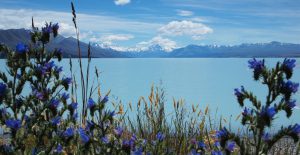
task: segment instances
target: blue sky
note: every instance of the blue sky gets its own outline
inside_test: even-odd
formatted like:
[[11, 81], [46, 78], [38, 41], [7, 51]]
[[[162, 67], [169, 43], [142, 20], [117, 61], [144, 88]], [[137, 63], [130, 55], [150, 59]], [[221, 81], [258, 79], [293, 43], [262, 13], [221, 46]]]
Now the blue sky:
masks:
[[[276, 41], [295, 43], [300, 43], [300, 0], [190, 0], [75, 0], [74, 2], [78, 15], [78, 22], [82, 40], [97, 43], [102, 46], [109, 47], [120, 50], [131, 49], [143, 49], [156, 44], [161, 45], [165, 50], [170, 50], [190, 44], [204, 44], [233, 45], [243, 43], [256, 43]], [[64, 36], [74, 36], [74, 29], [72, 25], [70, 9], [70, 1], [66, 0], [0, 0], [0, 29], [19, 28], [23, 27], [30, 28], [30, 20], [33, 15], [37, 24], [41, 26], [46, 21], [60, 22], [61, 32]]]

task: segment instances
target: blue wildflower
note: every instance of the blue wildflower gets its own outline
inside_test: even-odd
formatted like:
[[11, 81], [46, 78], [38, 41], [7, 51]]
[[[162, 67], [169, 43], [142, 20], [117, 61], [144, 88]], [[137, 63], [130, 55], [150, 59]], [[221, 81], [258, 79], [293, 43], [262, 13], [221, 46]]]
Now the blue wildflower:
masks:
[[143, 155], [143, 148], [141, 147], [137, 149], [133, 152], [133, 155]]
[[35, 67], [36, 72], [37, 72], [42, 75], [46, 75], [47, 71], [48, 70], [44, 67], [40, 65], [36, 66], [38, 67]]
[[244, 86], [241, 86], [241, 90], [237, 88], [234, 89], [234, 92], [235, 96], [239, 97], [243, 97], [243, 96], [245, 92]]
[[215, 141], [214, 146], [216, 147], [220, 147], [220, 142], [219, 141]]
[[223, 155], [222, 151], [212, 151], [211, 155]]
[[96, 104], [94, 100], [91, 98], [89, 98], [87, 107], [90, 109], [94, 108]]
[[95, 127], [95, 123], [92, 121], [87, 120], [87, 123], [86, 130], [91, 130]]
[[47, 23], [46, 27], [42, 27], [42, 32], [45, 34], [50, 34], [52, 32], [52, 28], [50, 23], [49, 26]]
[[24, 115], [25, 124], [26, 122], [27, 124], [30, 120], [30, 117], [26, 115]]
[[24, 102], [22, 98], [20, 97], [18, 98], [17, 98], [15, 102], [15, 106], [19, 108], [20, 107], [22, 106]]
[[18, 43], [16, 46], [16, 52], [20, 54], [27, 53], [25, 52], [29, 51], [28, 46], [23, 44], [24, 43]]
[[262, 116], [266, 116], [270, 118], [271, 120], [273, 118], [276, 113], [276, 111], [275, 107], [268, 108], [266, 107], [262, 107], [262, 110], [260, 114]]
[[33, 94], [37, 99], [42, 100], [48, 99], [47, 98], [47, 97], [50, 91], [50, 89], [45, 89], [42, 91], [38, 91], [37, 89], [33, 88], [32, 89]]
[[224, 126], [224, 128], [216, 132], [216, 137], [219, 138], [225, 137], [228, 136], [229, 133], [228, 132], [226, 128]]
[[60, 144], [58, 144], [55, 150], [56, 153], [62, 153], [63, 149], [62, 145]]
[[117, 136], [121, 136], [123, 132], [123, 128], [119, 126], [120, 127], [116, 127], [114, 130], [114, 131]]
[[32, 151], [31, 155], [37, 155], [38, 153], [38, 151], [36, 147], [34, 147], [33, 149], [32, 147], [31, 153]]
[[44, 69], [47, 70], [51, 70], [55, 65], [54, 61], [51, 61], [44, 64]]
[[137, 139], [136, 135], [134, 133], [131, 137], [131, 138], [132, 141], [136, 141]]
[[289, 79], [287, 82], [283, 82], [283, 89], [289, 93], [296, 93], [298, 91], [299, 83], [295, 83], [290, 81]]
[[234, 91], [235, 96], [239, 97], [243, 95], [238, 88], [235, 88]]
[[30, 117], [29, 116], [25, 114], [24, 116], [24, 120], [27, 121], [31, 120], [30, 119]]
[[196, 149], [192, 149], [190, 153], [190, 155], [201, 155], [201, 153], [199, 151], [198, 153]]
[[61, 67], [55, 66], [54, 69], [55, 72], [58, 73], [62, 72], [63, 71], [63, 67]]
[[66, 77], [68, 78], [63, 78], [62, 81], [64, 84], [68, 85], [72, 83], [72, 78]]
[[78, 106], [78, 103], [76, 102], [71, 102], [73, 103], [69, 104], [69, 106], [72, 110], [76, 110]]
[[190, 141], [191, 144], [195, 145], [197, 142], [195, 138], [192, 138]]
[[70, 95], [67, 93], [63, 93], [62, 96], [63, 99], [65, 100], [69, 99]]
[[283, 63], [284, 66], [290, 70], [291, 70], [296, 66], [295, 62], [296, 64], [296, 60], [294, 59], [285, 59]]
[[5, 117], [7, 113], [7, 112], [6, 108], [2, 108], [1, 110], [0, 108], [0, 114], [2, 118], [6, 118]]
[[89, 137], [81, 127], [78, 129], [78, 130], [80, 138], [83, 143], [85, 143], [89, 142], [90, 138]]
[[58, 106], [60, 102], [58, 99], [51, 99], [50, 102], [50, 108], [53, 109], [57, 109]]
[[204, 142], [203, 141], [199, 141], [198, 143], [198, 147], [201, 148], [205, 148], [206, 146]]
[[15, 131], [19, 129], [20, 127], [21, 129], [21, 121], [19, 120], [9, 119], [5, 121], [6, 126], [12, 129], [12, 130], [16, 130]]
[[53, 32], [57, 32], [59, 28], [59, 27], [58, 23], [56, 23], [52, 25], [52, 28]]
[[122, 146], [129, 147], [130, 145], [130, 141], [125, 139], [123, 139], [122, 142]]
[[128, 151], [136, 149], [135, 148], [135, 143], [137, 139], [135, 135], [136, 134], [133, 134], [130, 140], [124, 139], [122, 141], [122, 147], [123, 149]]
[[112, 111], [108, 114], [112, 117], [115, 116], [115, 111]]
[[245, 107], [243, 112], [242, 113], [243, 116], [247, 116], [252, 115], [253, 111], [248, 108]]
[[108, 116], [112, 117], [115, 116], [115, 111], [113, 111], [107, 110], [106, 112], [105, 110], [105, 115]]
[[58, 49], [56, 49], [55, 52], [59, 54], [62, 54], [62, 49], [60, 48]]
[[267, 111], [266, 111], [269, 118], [273, 118], [276, 113], [276, 109], [273, 107], [269, 108], [268, 107]]
[[108, 140], [107, 136], [105, 136], [101, 138], [101, 141], [106, 144], [110, 143], [109, 142], [109, 138]]
[[296, 100], [292, 100], [287, 102], [287, 106], [292, 109], [293, 108], [296, 106]]
[[228, 141], [226, 147], [227, 150], [231, 152], [234, 150], [235, 146], [235, 142], [232, 141]]
[[71, 127], [68, 128], [63, 132], [63, 136], [68, 138], [73, 136], [74, 134], [74, 129]]
[[78, 116], [78, 113], [77, 112], [73, 114], [72, 117], [74, 120], [77, 120]]
[[257, 60], [254, 58], [248, 61], [249, 66], [248, 64], [248, 66], [250, 69], [254, 69], [255, 72], [259, 72], [260, 71], [265, 67], [264, 64], [264, 60]]
[[108, 96], [106, 96], [102, 99], [101, 103], [104, 103], [108, 102]]
[[159, 132], [158, 132], [156, 136], [156, 137], [158, 141], [163, 141], [165, 137], [165, 135], [163, 133]]
[[60, 122], [61, 117], [59, 116], [56, 117], [51, 119], [51, 121], [50, 121], [53, 126], [57, 126]]
[[35, 91], [34, 92], [35, 96], [40, 100], [43, 100], [44, 98], [44, 94], [42, 92], [38, 92], [37, 90]]
[[300, 133], [300, 125], [296, 123], [293, 127], [292, 130], [293, 133], [299, 135]]
[[269, 141], [270, 140], [270, 136], [269, 133], [265, 133], [262, 135], [262, 139], [265, 141]]
[[146, 145], [147, 144], [147, 140], [146, 139], [142, 139], [142, 145]]
[[4, 96], [6, 91], [6, 87], [7, 87], [4, 83], [0, 83], [0, 98]]

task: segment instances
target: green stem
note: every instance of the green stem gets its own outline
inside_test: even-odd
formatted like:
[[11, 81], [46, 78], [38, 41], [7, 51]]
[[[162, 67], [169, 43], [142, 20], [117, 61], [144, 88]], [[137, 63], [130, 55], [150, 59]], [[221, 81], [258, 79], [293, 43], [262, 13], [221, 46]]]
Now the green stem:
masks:
[[14, 112], [14, 116], [16, 120], [17, 118], [17, 111], [15, 102], [16, 100], [16, 95], [15, 90], [16, 92], [15, 88], [16, 90], [15, 86], [16, 88], [16, 82], [17, 70], [18, 69], [14, 70], [14, 74], [13, 85], [12, 91], [13, 99], [12, 97], [13, 102], [12, 105], [13, 103], [12, 107], [14, 108], [12, 108]]
[[257, 135], [258, 137], [258, 144], [256, 148], [256, 153], [254, 154], [259, 155], [260, 150], [261, 146], [262, 136], [261, 136], [263, 132], [263, 128], [262, 127], [259, 131], [259, 134]]

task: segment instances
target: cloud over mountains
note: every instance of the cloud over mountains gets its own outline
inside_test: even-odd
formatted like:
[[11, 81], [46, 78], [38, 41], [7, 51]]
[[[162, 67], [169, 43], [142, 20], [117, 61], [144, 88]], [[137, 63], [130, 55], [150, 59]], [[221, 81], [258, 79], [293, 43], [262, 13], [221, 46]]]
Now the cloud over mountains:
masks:
[[130, 0], [116, 0], [113, 2], [117, 5], [125, 5], [130, 3], [132, 1]]
[[195, 14], [191, 11], [185, 10], [177, 10], [177, 15], [185, 17], [186, 16], [191, 16]]
[[212, 33], [213, 31], [213, 29], [201, 23], [190, 21], [184, 20], [182, 21], [172, 21], [168, 23], [169, 24], [163, 26], [158, 30], [161, 35], [170, 36], [190, 36], [195, 40], [201, 40], [205, 34]]

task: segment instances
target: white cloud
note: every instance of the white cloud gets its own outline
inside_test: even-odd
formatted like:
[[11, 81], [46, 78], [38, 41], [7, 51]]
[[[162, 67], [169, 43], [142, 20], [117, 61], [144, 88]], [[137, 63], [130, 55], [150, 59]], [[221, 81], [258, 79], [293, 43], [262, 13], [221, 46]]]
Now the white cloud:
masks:
[[184, 10], [177, 10], [177, 15], [182, 16], [192, 16], [194, 13], [192, 11]]
[[[49, 21], [58, 22], [58, 13], [54, 12], [46, 11], [37, 11], [22, 9], [17, 10], [7, 9], [0, 9], [0, 29], [12, 29], [25, 28], [27, 29], [31, 28], [31, 17], [34, 17], [34, 23], [36, 27], [43, 27], [46, 21], [51, 22]], [[75, 34], [75, 30], [73, 26], [72, 27], [72, 23], [65, 20], [60, 20], [59, 24], [60, 28], [60, 34], [67, 36], [74, 36]], [[65, 13], [60, 14], [64, 17], [66, 17]]]
[[64, 36], [71, 36], [75, 37], [75, 30], [73, 26], [67, 23], [59, 23], [60, 29], [60, 34], [62, 34]]
[[197, 40], [201, 39], [205, 34], [212, 33], [213, 31], [213, 29], [201, 23], [197, 22], [182, 20], [184, 21], [173, 21], [165, 25], [158, 29], [158, 30], [161, 35], [170, 36], [190, 36], [193, 38], [191, 39]]
[[117, 5], [125, 5], [131, 2], [131, 0], [116, 0], [113, 2]]
[[207, 22], [207, 20], [201, 17], [193, 17], [195, 18], [191, 18], [190, 20], [196, 22]]
[[134, 38], [134, 36], [129, 34], [111, 34], [113, 35], [108, 35], [101, 37], [102, 42], [103, 40], [106, 41], [124, 41], [129, 40]]
[[99, 44], [102, 47], [111, 48], [109, 47], [117, 46], [113, 43], [116, 41], [126, 41], [134, 38], [134, 36], [130, 34], [112, 34], [108, 35], [105, 35], [100, 37], [92, 36], [90, 37], [89, 41], [95, 43]]

